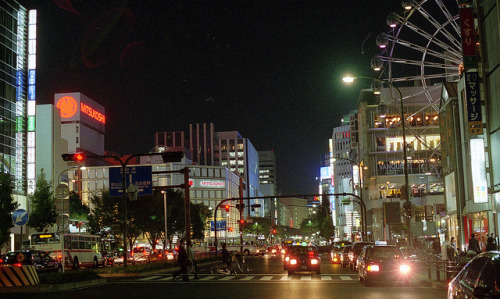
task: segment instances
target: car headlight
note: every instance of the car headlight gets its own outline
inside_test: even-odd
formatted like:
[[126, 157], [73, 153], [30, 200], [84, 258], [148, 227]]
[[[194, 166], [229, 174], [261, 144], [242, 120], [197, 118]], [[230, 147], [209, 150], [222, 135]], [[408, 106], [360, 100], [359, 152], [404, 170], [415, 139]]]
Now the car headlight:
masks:
[[405, 264], [401, 265], [400, 266], [400, 272], [404, 274], [408, 273], [410, 270], [410, 266]]
[[290, 259], [290, 264], [292, 265], [296, 265], [297, 264], [297, 260], [295, 259]]
[[290, 259], [290, 257], [288, 256], [287, 257], [286, 255], [285, 260], [287, 263]]
[[367, 267], [367, 271], [370, 272], [377, 272], [381, 269], [379, 269], [379, 265], [370, 265]]
[[311, 265], [317, 265], [318, 264], [318, 260], [316, 259], [311, 259]]

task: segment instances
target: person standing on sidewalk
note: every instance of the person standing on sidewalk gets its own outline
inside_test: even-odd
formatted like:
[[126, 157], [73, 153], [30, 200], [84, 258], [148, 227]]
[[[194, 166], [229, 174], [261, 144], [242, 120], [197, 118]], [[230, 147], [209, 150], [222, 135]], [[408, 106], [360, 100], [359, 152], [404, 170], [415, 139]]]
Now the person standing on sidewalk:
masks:
[[476, 255], [480, 253], [481, 251], [479, 247], [479, 244], [477, 239], [475, 239], [475, 234], [472, 233], [471, 235], [471, 239], [469, 241], [468, 251], [468, 255], [469, 255], [469, 251], [473, 251]]
[[195, 261], [193, 248], [192, 247], [192, 243], [190, 239], [187, 243], [187, 249], [188, 263], [192, 263], [194, 270], [194, 279], [198, 279], [198, 269], [197, 265]]
[[493, 233], [489, 236], [491, 237], [488, 237], [486, 246], [485, 251], [488, 251], [497, 250], [497, 246], [493, 237]]

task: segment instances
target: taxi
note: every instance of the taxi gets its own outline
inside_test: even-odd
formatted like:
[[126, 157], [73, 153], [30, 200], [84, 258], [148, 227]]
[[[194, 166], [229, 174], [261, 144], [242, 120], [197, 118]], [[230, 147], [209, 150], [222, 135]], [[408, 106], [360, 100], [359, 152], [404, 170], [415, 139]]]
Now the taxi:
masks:
[[321, 273], [320, 269], [321, 267], [321, 259], [318, 250], [313, 246], [301, 246], [298, 245], [294, 246], [289, 246], [289, 254], [285, 256], [284, 265], [284, 269], [288, 271], [288, 275], [291, 275], [296, 272], [313, 272], [319, 274]]
[[391, 245], [387, 245], [383, 244], [366, 245], [363, 249], [357, 261], [359, 277], [360, 282], [366, 286], [371, 286], [374, 282], [387, 281], [402, 281], [409, 286], [412, 271], [411, 273], [411, 267], [398, 247]]

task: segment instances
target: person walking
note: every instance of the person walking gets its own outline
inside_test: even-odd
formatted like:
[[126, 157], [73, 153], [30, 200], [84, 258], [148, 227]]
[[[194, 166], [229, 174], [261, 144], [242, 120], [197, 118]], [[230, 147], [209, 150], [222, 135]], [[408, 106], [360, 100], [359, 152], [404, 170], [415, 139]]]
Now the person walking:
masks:
[[468, 252], [471, 251], [475, 252], [475, 254], [479, 254], [481, 251], [479, 247], [479, 244], [477, 239], [475, 239], [475, 234], [472, 233], [469, 241]]
[[491, 237], [488, 237], [486, 246], [485, 251], [488, 251], [497, 250], [497, 244], [495, 243], [495, 239], [493, 237], [493, 233], [489, 236]]
[[177, 250], [178, 254], [177, 259], [180, 269], [173, 273], [173, 277], [174, 281], [177, 276], [182, 275], [182, 280], [185, 281], [189, 281], [189, 279], [187, 275], [187, 261], [188, 257], [186, 249], [185, 250], [183, 243], [184, 243], [184, 239], [185, 238], [181, 239]]
[[193, 248], [192, 247], [192, 243], [190, 239], [187, 243], [187, 249], [188, 263], [190, 263], [193, 265], [194, 273], [194, 279], [198, 279], [198, 268], [195, 261]]

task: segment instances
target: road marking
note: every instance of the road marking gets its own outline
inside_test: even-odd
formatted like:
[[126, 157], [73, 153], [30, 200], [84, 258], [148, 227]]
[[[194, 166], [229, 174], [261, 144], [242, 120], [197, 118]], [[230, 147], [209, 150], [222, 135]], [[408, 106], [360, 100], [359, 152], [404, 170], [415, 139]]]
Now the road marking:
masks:
[[303, 276], [302, 275], [301, 280], [311, 280], [311, 276]]
[[145, 281], [150, 280], [157, 279], [160, 277], [158, 276], [151, 276], [147, 277], [138, 279], [140, 281]]
[[246, 277], [239, 280], [241, 280], [245, 281], [246, 280], [250, 280], [254, 278], [256, 276], [248, 276]]
[[226, 276], [220, 279], [218, 280], [230, 280], [235, 278], [237, 276]]
[[292, 276], [283, 276], [281, 279], [282, 281], [291, 280], [292, 278]]
[[263, 276], [263, 277], [259, 279], [261, 280], [270, 280], [274, 277], [272, 276]]
[[159, 281], [166, 281], [173, 280], [173, 277], [171, 276], [167, 276], [167, 277], [156, 280]]
[[211, 276], [207, 276], [198, 280], [203, 281], [214, 279], [213, 278], [215, 277]]
[[333, 277], [329, 276], [322, 275], [321, 278], [321, 280], [332, 280], [332, 278]]
[[354, 280], [349, 276], [340, 276], [341, 280]]

